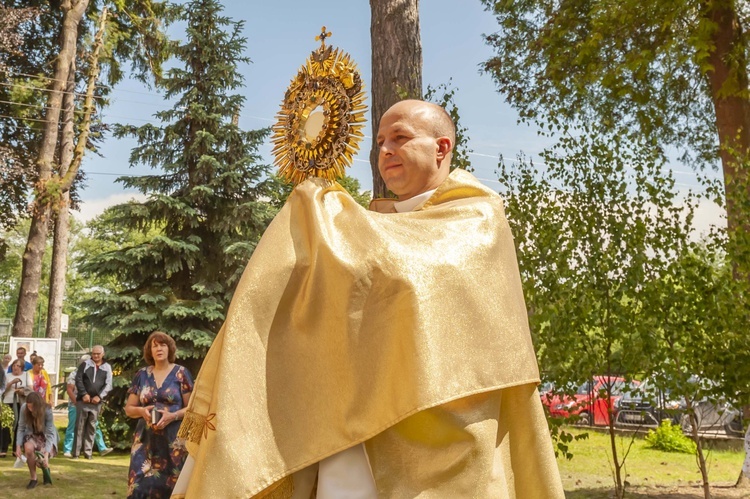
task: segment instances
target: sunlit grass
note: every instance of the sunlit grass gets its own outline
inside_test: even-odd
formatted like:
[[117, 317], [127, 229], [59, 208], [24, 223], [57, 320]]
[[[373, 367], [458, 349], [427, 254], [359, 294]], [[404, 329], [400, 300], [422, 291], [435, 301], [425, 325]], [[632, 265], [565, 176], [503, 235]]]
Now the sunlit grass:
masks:
[[[613, 488], [610, 442], [608, 435], [589, 431], [589, 440], [571, 442], [572, 461], [558, 460], [564, 487], [569, 497], [581, 498], [594, 497], [607, 497], [607, 491]], [[625, 462], [625, 471], [623, 475], [632, 488], [647, 487], [668, 488], [678, 486], [697, 486], [702, 482], [695, 455], [663, 452], [647, 448], [646, 443], [642, 438], [636, 438]], [[711, 483], [725, 487], [734, 483], [738, 477], [744, 457], [744, 452], [721, 450], [714, 450], [707, 453], [709, 466], [709, 479]], [[630, 442], [632, 437], [623, 437], [617, 436], [618, 454], [622, 457]], [[583, 432], [577, 429], [571, 429], [574, 434]]]
[[[99, 458], [95, 452], [93, 460], [78, 459], [74, 460], [59, 456], [51, 460], [53, 486], [38, 486], [33, 493], [34, 497], [60, 499], [64, 498], [125, 497], [127, 492], [127, 476], [130, 456], [126, 453], [115, 453]], [[669, 489], [680, 486], [690, 486], [694, 494], [679, 497], [703, 497], [699, 488], [700, 476], [694, 455], [669, 453], [648, 449], [644, 440], [637, 437], [626, 461], [625, 478], [630, 485], [631, 497], [677, 497], [668, 494]], [[611, 475], [611, 455], [608, 435], [593, 432], [589, 432], [589, 439], [572, 443], [570, 448], [575, 457], [569, 461], [562, 459], [558, 461], [567, 497], [576, 499], [603, 498], [609, 497], [613, 482]], [[744, 456], [742, 451], [711, 451], [708, 456], [711, 483], [721, 486], [726, 490], [737, 478]], [[26, 487], [29, 477], [27, 468], [13, 469], [14, 458], [10, 456], [0, 460], [0, 498], [30, 497]], [[619, 450], [624, 451], [630, 441], [630, 437], [617, 437]], [[581, 433], [579, 429], [571, 429], [575, 433]]]
[[[43, 486], [41, 482], [42, 476], [38, 473], [39, 484], [33, 492], [34, 498], [85, 498], [118, 496], [125, 497], [127, 490], [127, 478], [130, 455], [125, 453], [119, 454], [112, 453], [104, 457], [98, 457], [95, 452], [94, 459], [88, 460], [81, 458], [75, 460], [59, 456], [51, 460], [50, 466], [53, 482], [52, 486]], [[29, 473], [27, 467], [13, 469], [14, 458], [9, 455], [0, 461], [0, 489], [3, 498], [12, 498], [29, 497], [29, 492], [25, 488], [29, 480]]]
[[[33, 497], [63, 499], [74, 498], [123, 497], [127, 496], [127, 478], [130, 459], [129, 453], [112, 453], [102, 458], [95, 452], [92, 461], [81, 458], [75, 460], [62, 456], [62, 448], [59, 455], [51, 460], [50, 467], [53, 483], [50, 487], [42, 485], [42, 473], [38, 473], [39, 485], [33, 490]], [[0, 460], [0, 498], [28, 498], [31, 494], [26, 488], [29, 481], [28, 467], [12, 468], [15, 460], [9, 449], [8, 457]], [[62, 439], [67, 423], [67, 414], [55, 414], [55, 422]]]

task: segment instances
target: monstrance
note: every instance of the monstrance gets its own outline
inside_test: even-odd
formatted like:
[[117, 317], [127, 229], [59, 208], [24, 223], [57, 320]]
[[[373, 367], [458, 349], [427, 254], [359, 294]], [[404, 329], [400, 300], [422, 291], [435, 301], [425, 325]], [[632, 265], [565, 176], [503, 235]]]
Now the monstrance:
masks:
[[363, 136], [365, 105], [362, 79], [353, 60], [348, 53], [326, 45], [325, 40], [332, 35], [324, 28], [316, 38], [322, 45], [312, 52], [289, 85], [275, 123], [272, 128], [275, 160], [280, 176], [297, 184], [311, 176], [334, 180], [343, 176], [346, 167], [351, 165]]

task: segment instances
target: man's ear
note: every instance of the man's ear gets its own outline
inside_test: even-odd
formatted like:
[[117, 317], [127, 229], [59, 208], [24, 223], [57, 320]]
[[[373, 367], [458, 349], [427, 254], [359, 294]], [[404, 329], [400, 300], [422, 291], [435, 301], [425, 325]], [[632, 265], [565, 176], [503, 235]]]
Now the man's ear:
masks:
[[437, 159], [442, 160], [446, 158], [451, 152], [453, 148], [452, 140], [448, 137], [441, 137], [437, 139], [438, 150], [437, 153]]

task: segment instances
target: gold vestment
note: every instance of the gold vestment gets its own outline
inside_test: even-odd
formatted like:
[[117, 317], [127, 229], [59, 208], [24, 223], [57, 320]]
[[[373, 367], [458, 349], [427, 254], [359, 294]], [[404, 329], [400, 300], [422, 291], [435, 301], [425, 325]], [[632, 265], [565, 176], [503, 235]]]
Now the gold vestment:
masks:
[[311, 178], [297, 187], [261, 239], [236, 290], [225, 323], [209, 351], [199, 375], [180, 432], [195, 463], [186, 497], [290, 497], [292, 474], [353, 445], [364, 442], [380, 497], [487, 497], [532, 498], [563, 497], [558, 471], [537, 390], [538, 370], [530, 337], [513, 242], [500, 197], [464, 171], [456, 170], [450, 175], [420, 210], [408, 213], [385, 214], [364, 210], [339, 186]]

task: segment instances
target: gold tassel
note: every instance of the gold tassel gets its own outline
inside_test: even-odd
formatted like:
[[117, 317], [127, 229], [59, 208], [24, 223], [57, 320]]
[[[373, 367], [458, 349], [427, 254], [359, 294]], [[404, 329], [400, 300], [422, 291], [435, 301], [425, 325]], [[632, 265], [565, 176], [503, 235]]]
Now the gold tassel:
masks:
[[215, 417], [215, 414], [211, 414], [207, 419], [207, 417], [192, 411], [187, 411], [178, 431], [177, 438], [185, 440], [194, 443], [199, 444], [203, 436], [207, 436], [208, 429], [215, 429], [215, 426], [209, 421]]

